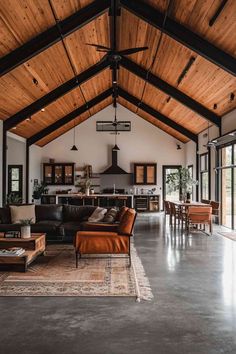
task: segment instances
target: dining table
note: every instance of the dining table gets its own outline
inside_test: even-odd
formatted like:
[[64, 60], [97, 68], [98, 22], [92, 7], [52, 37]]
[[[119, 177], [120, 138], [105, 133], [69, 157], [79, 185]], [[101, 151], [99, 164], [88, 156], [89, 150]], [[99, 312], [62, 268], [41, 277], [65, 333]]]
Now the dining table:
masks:
[[207, 207], [211, 206], [209, 204], [197, 201], [186, 202], [180, 201], [172, 201], [172, 202], [176, 207], [179, 211], [179, 214], [182, 214], [181, 221], [181, 227], [183, 230], [183, 223], [185, 219], [185, 225], [187, 229], [187, 222], [188, 224], [187, 215], [187, 209], [190, 207]]

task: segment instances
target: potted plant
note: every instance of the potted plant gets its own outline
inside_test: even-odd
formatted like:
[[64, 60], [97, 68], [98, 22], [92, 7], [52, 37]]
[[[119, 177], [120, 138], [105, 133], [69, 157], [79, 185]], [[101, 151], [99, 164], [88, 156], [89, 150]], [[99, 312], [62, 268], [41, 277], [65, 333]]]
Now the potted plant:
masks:
[[41, 184], [36, 184], [33, 189], [33, 194], [32, 196], [34, 200], [39, 201], [40, 197], [41, 199], [42, 194], [44, 194], [47, 189], [48, 192], [48, 188], [46, 188], [47, 186], [43, 183], [39, 183]]
[[166, 182], [169, 187], [169, 190], [172, 191], [180, 190], [180, 200], [186, 201], [190, 202], [190, 198], [192, 191], [193, 186], [199, 184], [197, 183], [199, 182], [192, 178], [189, 169], [185, 167], [181, 167], [177, 172], [170, 173], [167, 177], [167, 178]]
[[21, 226], [21, 238], [30, 238], [31, 236], [31, 228], [32, 218], [30, 219], [24, 219], [20, 220]]
[[76, 184], [76, 185], [74, 186], [79, 187], [81, 193], [83, 193], [88, 196], [90, 193], [91, 180], [88, 178], [84, 179], [86, 180], [79, 180]]
[[18, 195], [14, 193], [11, 193], [7, 195], [7, 204], [11, 205], [12, 204], [21, 204], [22, 202], [22, 198], [18, 196]]

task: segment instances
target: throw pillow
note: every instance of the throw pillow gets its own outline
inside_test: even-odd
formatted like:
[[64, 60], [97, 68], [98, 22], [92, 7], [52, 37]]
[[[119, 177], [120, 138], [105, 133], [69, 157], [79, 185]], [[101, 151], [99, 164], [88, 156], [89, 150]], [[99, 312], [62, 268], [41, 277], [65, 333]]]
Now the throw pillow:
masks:
[[119, 210], [117, 214], [116, 219], [115, 221], [120, 222], [122, 218], [125, 213], [129, 208], [125, 206], [122, 206], [120, 210]]
[[20, 206], [10, 206], [11, 218], [12, 225], [13, 224], [20, 223], [20, 219], [21, 220], [31, 219], [31, 223], [35, 223], [35, 205], [24, 205]]
[[107, 212], [107, 209], [101, 208], [102, 207], [97, 207], [92, 214], [88, 219], [89, 222], [95, 222], [102, 221], [106, 212]]
[[118, 229], [118, 233], [121, 234], [125, 235], [129, 235], [131, 234], [135, 219], [136, 213], [134, 209], [128, 209], [123, 216], [120, 222]]
[[111, 210], [110, 208], [104, 217], [103, 222], [112, 223], [115, 221], [116, 217], [116, 216], [118, 212], [115, 208], [111, 208]]

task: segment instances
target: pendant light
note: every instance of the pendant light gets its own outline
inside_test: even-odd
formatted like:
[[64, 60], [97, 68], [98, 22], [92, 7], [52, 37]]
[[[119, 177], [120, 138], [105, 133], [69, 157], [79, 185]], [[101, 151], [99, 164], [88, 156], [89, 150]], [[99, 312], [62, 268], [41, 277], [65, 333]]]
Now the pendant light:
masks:
[[114, 121], [115, 127], [115, 144], [113, 148], [113, 151], [118, 151], [120, 150], [117, 144], [117, 133], [118, 135], [117, 129], [117, 125], [116, 110], [116, 104], [115, 106], [115, 117]]
[[75, 144], [75, 128], [76, 128], [75, 124], [75, 120], [74, 119], [74, 124], [73, 139], [73, 145], [71, 149], [69, 150], [74, 151], [78, 151], [78, 149]]

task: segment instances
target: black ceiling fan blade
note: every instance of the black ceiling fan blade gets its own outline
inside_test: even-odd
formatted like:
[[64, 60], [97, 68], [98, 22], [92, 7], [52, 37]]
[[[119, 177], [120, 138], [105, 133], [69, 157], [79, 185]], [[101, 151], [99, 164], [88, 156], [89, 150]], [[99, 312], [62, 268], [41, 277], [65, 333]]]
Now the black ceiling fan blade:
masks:
[[138, 52], [143, 51], [148, 49], [148, 47], [138, 47], [136, 48], [132, 48], [119, 51], [117, 53], [121, 55], [126, 55], [133, 54]]
[[87, 45], [95, 47], [98, 49], [102, 49], [111, 50], [111, 49], [105, 46], [99, 45], [100, 44], [88, 43], [84, 43]]

